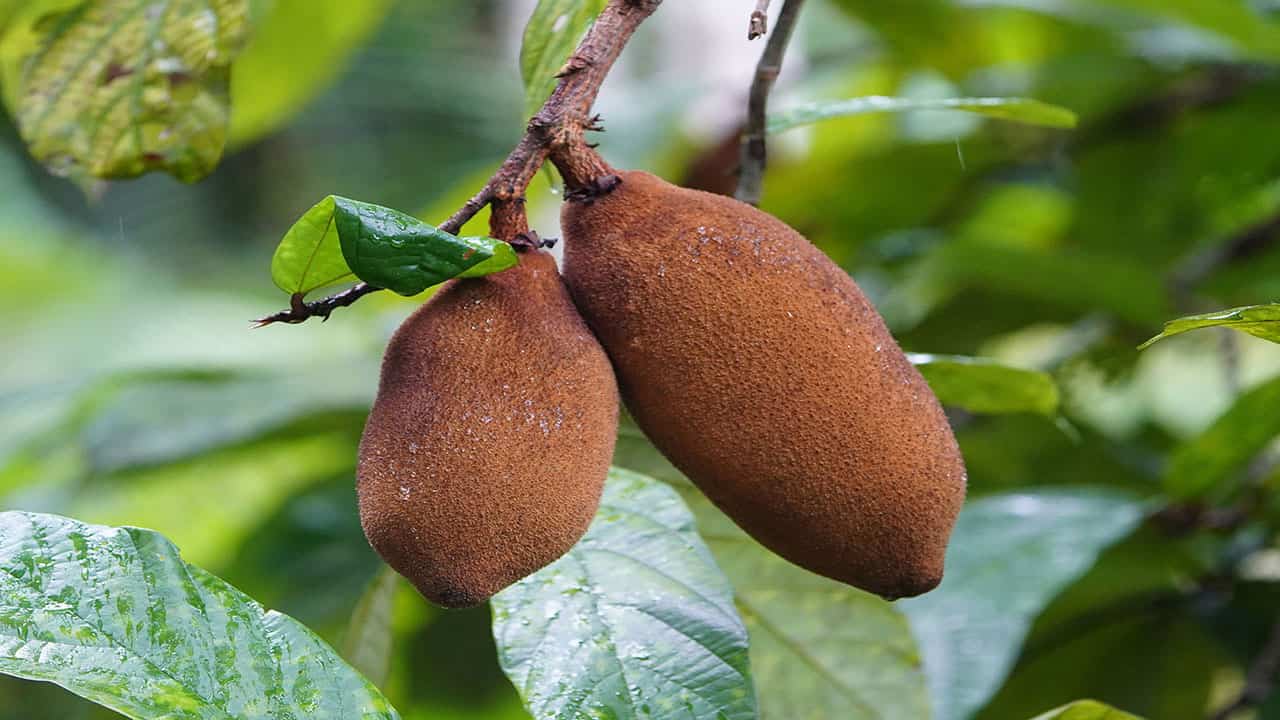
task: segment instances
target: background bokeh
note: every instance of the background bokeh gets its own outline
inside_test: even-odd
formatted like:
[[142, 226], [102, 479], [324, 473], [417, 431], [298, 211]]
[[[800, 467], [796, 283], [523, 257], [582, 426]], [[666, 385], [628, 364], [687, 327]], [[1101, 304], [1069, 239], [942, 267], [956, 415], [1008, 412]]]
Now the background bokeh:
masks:
[[[1280, 299], [1280, 73], [1280, 5], [1262, 0], [811, 0], [773, 106], [855, 95], [1032, 97], [1076, 110], [1082, 127], [1061, 132], [940, 112], [864, 116], [825, 123], [776, 137], [763, 206], [800, 230], [856, 276], [908, 351], [984, 356], [1053, 373], [1064, 391], [1062, 416], [953, 414], [975, 497], [1030, 486], [1106, 486], [1166, 504], [1161, 483], [1171, 452], [1209, 426], [1243, 392], [1280, 374], [1280, 349], [1260, 340], [1210, 331], [1174, 338], [1140, 354], [1135, 347], [1175, 315]], [[441, 220], [478, 186], [520, 136], [524, 103], [517, 63], [521, 27], [533, 3], [496, 0], [278, 0], [255, 5], [260, 25], [234, 79], [234, 146], [215, 175], [193, 187], [156, 175], [86, 193], [33, 164], [10, 121], [0, 119], [0, 506], [62, 513], [93, 522], [153, 527], [175, 540], [188, 558], [340, 644], [351, 610], [379, 568], [360, 533], [351, 484], [355, 449], [386, 337], [417, 302], [376, 294], [320, 323], [251, 330], [249, 321], [288, 304], [269, 279], [270, 252], [294, 219], [326, 194], [346, 195]], [[1040, 616], [1008, 680], [977, 717], [1018, 720], [1079, 697], [1097, 697], [1152, 718], [1199, 718], [1237, 690], [1280, 605], [1273, 530], [1280, 519], [1267, 494], [1280, 477], [1264, 457], [1246, 480], [1263, 497], [1246, 522], [1224, 530], [1150, 523], [1114, 548]], [[759, 44], [744, 40], [749, 0], [671, 0], [643, 28], [602, 95], [602, 152], [618, 166], [641, 167], [707, 190], [732, 187], [737, 129]], [[525, 718], [496, 662], [487, 609], [439, 612], [402, 588], [394, 606], [395, 654], [387, 694], [408, 719]], [[111, 716], [51, 686], [0, 679], [0, 720], [77, 719]], [[544, 175], [530, 192], [534, 227], [557, 237], [555, 180]], [[1239, 488], [1208, 499], [1227, 504]]]

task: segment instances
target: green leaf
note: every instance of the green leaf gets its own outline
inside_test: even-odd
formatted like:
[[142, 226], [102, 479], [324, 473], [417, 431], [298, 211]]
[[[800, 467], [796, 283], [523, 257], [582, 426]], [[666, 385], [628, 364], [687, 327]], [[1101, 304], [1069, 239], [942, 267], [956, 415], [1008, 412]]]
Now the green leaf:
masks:
[[507, 269], [517, 264], [518, 258], [509, 244], [489, 238], [458, 237], [396, 210], [335, 196], [328, 196], [302, 216], [286, 234], [272, 259], [272, 277], [277, 286], [291, 295], [305, 294], [324, 287], [358, 279], [406, 296], [415, 295], [430, 287], [455, 277], [478, 277]]
[[1068, 109], [1031, 99], [988, 97], [931, 99], [916, 99], [880, 96], [867, 96], [840, 100], [819, 101], [772, 114], [768, 121], [768, 132], [777, 133], [828, 119], [871, 113], [950, 110], [977, 114], [993, 118], [1054, 128], [1074, 128], [1077, 123], [1077, 115]]
[[759, 696], [762, 718], [844, 718], [850, 720], [930, 717], [920, 656], [903, 615], [890, 602], [804, 570], [778, 557], [745, 534], [705, 498], [690, 488], [689, 502], [699, 518], [699, 529], [734, 586], [735, 598], [749, 631], [751, 661]]
[[899, 602], [922, 648], [935, 713], [938, 720], [965, 720], [983, 706], [999, 687], [1011, 669], [1033, 620], [1055, 595], [1089, 569], [1102, 551], [1134, 530], [1143, 517], [1143, 504], [1122, 495], [1084, 489], [1050, 490], [990, 496], [969, 503], [962, 512], [950, 542], [943, 583], [930, 594]]
[[396, 210], [335, 196], [335, 221], [343, 254], [348, 264], [361, 280], [406, 296], [415, 295], [436, 284], [455, 277], [478, 277], [510, 268], [519, 262], [514, 250], [506, 242], [484, 237], [458, 237]]
[[761, 716], [784, 718], [837, 717], [851, 720], [928, 717], [928, 700], [919, 654], [904, 617], [889, 601], [819, 576], [786, 562], [745, 534], [658, 453], [629, 418], [623, 417], [614, 462], [632, 468], [641, 468], [677, 488], [697, 517], [699, 531], [733, 585], [736, 602], [749, 631], [752, 673], [758, 692]]
[[321, 288], [352, 281], [355, 277], [343, 256], [334, 222], [335, 198], [329, 195], [310, 209], [290, 228], [275, 251], [271, 266], [273, 280], [280, 289], [289, 294], [306, 294]]
[[55, 16], [33, 17], [27, 33], [9, 32], [5, 39], [6, 77], [17, 77], [16, 87], [7, 89], [20, 130], [33, 155], [55, 173], [83, 183], [92, 178], [132, 178], [154, 170], [164, 170], [185, 182], [194, 182], [209, 174], [219, 162], [225, 145], [229, 120], [228, 93], [230, 65], [248, 37], [247, 0], [88, 0]]
[[184, 562], [173, 544], [154, 531], [91, 525], [53, 515], [7, 512], [0, 517], [0, 672], [28, 679], [55, 683], [77, 694], [137, 720], [170, 718], [222, 720], [241, 717], [304, 717], [316, 720], [399, 718], [384, 697], [320, 639], [290, 617], [265, 609], [218, 577]]
[[231, 146], [241, 146], [280, 128], [332, 83], [346, 66], [348, 61], [384, 20], [392, 4], [389, 0], [270, 0], [268, 8], [255, 20], [252, 38], [236, 62], [231, 81], [232, 109], [230, 135]]
[[1165, 481], [1165, 491], [1176, 498], [1185, 499], [1202, 495], [1212, 490], [1227, 490], [1223, 485], [1231, 475], [1244, 467], [1280, 434], [1280, 376], [1247, 391], [1205, 431], [1178, 447], [1171, 455]]
[[1138, 716], [1127, 713], [1093, 700], [1082, 700], [1054, 709], [1031, 720], [1142, 720]]
[[974, 357], [909, 354], [910, 360], [915, 364], [944, 405], [961, 408], [975, 413], [994, 414], [1028, 412], [1052, 416], [1056, 414], [1059, 406], [1059, 389], [1048, 373], [1011, 367], [989, 360]]
[[392, 614], [395, 594], [400, 585], [400, 576], [384, 564], [356, 606], [346, 632], [343, 653], [344, 657], [369, 680], [379, 687], [384, 686], [390, 673], [392, 645]]
[[531, 116], [538, 111], [551, 94], [557, 83], [556, 74], [561, 70], [585, 32], [606, 5], [605, 0], [539, 0], [525, 28], [520, 57], [520, 63], [526, 98], [526, 116]]
[[1212, 327], [1228, 327], [1276, 343], [1280, 343], [1280, 304], [1269, 304], [1241, 307], [1206, 314], [1186, 316], [1166, 323], [1162, 332], [1141, 345], [1139, 349], [1145, 349], [1162, 339], [1197, 329]]
[[695, 531], [693, 517], [672, 489], [644, 476], [615, 468], [611, 473], [595, 520], [583, 538], [566, 556], [493, 598], [494, 631], [500, 662], [535, 718], [606, 717], [618, 720], [655, 717], [705, 718], [709, 720], [755, 719], [756, 701], [749, 668], [746, 631], [733, 605], [732, 590]]

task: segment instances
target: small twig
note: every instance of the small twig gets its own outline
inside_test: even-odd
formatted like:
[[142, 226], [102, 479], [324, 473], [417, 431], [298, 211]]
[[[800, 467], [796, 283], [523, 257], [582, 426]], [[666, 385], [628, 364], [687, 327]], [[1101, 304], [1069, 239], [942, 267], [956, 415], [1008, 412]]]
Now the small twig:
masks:
[[756, 8], [752, 13], [750, 17], [748, 35], [748, 40], [754, 40], [765, 35], [768, 31], [768, 23], [767, 16], [770, 0], [757, 0]]
[[[528, 123], [525, 133], [499, 169], [478, 193], [439, 227], [452, 234], [457, 231], [489, 203], [522, 204], [527, 186], [548, 159], [555, 161], [570, 191], [599, 186], [614, 171], [584, 142], [585, 131], [600, 129], [599, 118], [589, 114], [601, 87], [617, 58], [640, 24], [658, 8], [663, 0], [610, 0], [558, 75], [560, 81], [550, 97]], [[295, 296], [291, 309], [255, 321], [258, 327], [276, 323], [300, 323], [312, 317], [327, 318], [334, 308], [350, 306], [359, 298], [380, 289], [361, 283], [343, 292], [308, 304]], [[502, 223], [503, 232], [511, 231], [518, 223], [510, 213]]]
[[1275, 687], [1277, 672], [1280, 672], [1280, 620], [1276, 621], [1265, 645], [1254, 659], [1247, 672], [1244, 687], [1236, 698], [1210, 716], [1211, 720], [1228, 720], [1240, 712], [1261, 705], [1268, 699]]
[[[278, 312], [254, 321], [254, 327], [259, 328], [277, 323], [298, 324], [316, 316], [326, 321], [335, 309], [350, 306], [366, 295], [383, 289], [361, 282], [348, 289], [313, 302], [305, 302], [299, 293], [292, 296], [290, 309]], [[438, 227], [446, 232], [456, 233], [490, 201], [493, 188], [486, 186]]]
[[747, 118], [743, 133], [737, 198], [753, 205], [758, 205], [762, 194], [763, 175], [767, 162], [767, 108], [769, 95], [780, 72], [785, 54], [804, 0], [785, 0], [774, 28], [758, 65], [750, 92]]

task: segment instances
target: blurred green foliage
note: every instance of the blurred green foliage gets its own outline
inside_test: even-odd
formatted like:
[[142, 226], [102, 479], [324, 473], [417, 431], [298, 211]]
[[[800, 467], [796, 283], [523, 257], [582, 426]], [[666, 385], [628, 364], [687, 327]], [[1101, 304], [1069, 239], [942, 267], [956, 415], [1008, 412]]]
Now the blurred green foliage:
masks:
[[[1280, 16], [1273, 3], [1238, 0], [812, 0], [773, 107], [780, 112], [816, 101], [875, 95], [914, 98], [1025, 96], [1074, 110], [1081, 124], [1070, 132], [929, 111], [837, 118], [776, 138], [764, 204], [854, 273], [909, 352], [982, 358], [1056, 382], [1055, 405], [1041, 392], [1012, 414], [992, 414], [991, 393], [951, 414], [969, 469], [971, 509], [1007, 508], [1014, 499], [1064, 497], [1061, 510], [1112, 497], [1096, 515], [1114, 524], [1031, 522], [1040, 535], [1018, 535], [1007, 518], [990, 530], [991, 564], [955, 557], [935, 615], [925, 633], [917, 610], [834, 587], [753, 548], [624, 422], [616, 463], [674, 483], [695, 511], [701, 532], [733, 585], [752, 640], [753, 669], [766, 713], [836, 717], [851, 689], [887, 717], [920, 716], [1021, 720], [1088, 696], [1152, 719], [1202, 718], [1234, 697], [1275, 623], [1280, 579], [1274, 394], [1280, 356], [1275, 344], [1211, 328], [1135, 349], [1173, 317], [1280, 299], [1280, 146], [1271, 141], [1280, 104]], [[415, 303], [378, 292], [323, 323], [249, 331], [249, 320], [281, 307], [268, 270], [272, 249], [293, 220], [330, 193], [412, 210], [437, 223], [472, 193], [524, 128], [517, 4], [492, 0], [304, 2], [254, 2], [256, 33], [232, 77], [232, 153], [209, 179], [190, 188], [160, 175], [111, 186], [91, 200], [29, 159], [11, 119], [0, 130], [0, 508], [62, 512], [90, 522], [143, 525], [164, 532], [195, 562], [344, 647], [349, 618], [381, 567], [361, 536], [351, 484], [355, 450], [384, 340]], [[672, 48], [744, 42], [748, 4], [641, 31], [605, 92], [605, 155], [715, 190], [732, 178], [732, 134], [746, 93], [720, 108], [715, 132], [689, 120], [696, 101], [724, 90]], [[384, 691], [407, 719], [526, 718], [499, 666], [487, 610], [439, 612], [400, 584], [390, 601], [393, 655]], [[994, 614], [1021, 627], [975, 643], [983, 681], [969, 680], [961, 714], [932, 673], [940, 639], [962, 640], [963, 619]], [[53, 686], [1, 680], [0, 719], [110, 717]], [[556, 196], [540, 183], [530, 197], [535, 229], [554, 237]], [[1031, 561], [1056, 555], [1068, 572], [1038, 581]], [[0, 0], [0, 24], [20, 4]], [[1259, 717], [1280, 717], [1280, 702], [1270, 702]], [[686, 12], [667, 2], [658, 15]]]

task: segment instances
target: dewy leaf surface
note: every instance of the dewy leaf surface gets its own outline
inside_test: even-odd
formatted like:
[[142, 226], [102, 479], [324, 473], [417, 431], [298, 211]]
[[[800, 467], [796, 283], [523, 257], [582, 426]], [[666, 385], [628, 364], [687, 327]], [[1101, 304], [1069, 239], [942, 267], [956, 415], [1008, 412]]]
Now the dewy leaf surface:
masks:
[[334, 222], [346, 262], [361, 280], [406, 296], [418, 294], [431, 286], [455, 277], [477, 277], [512, 267], [519, 261], [508, 243], [485, 237], [458, 237], [400, 211], [335, 196]]
[[17, 124], [33, 155], [58, 174], [83, 182], [93, 178], [127, 178], [163, 169], [185, 183], [199, 180], [211, 172], [222, 156], [229, 124], [229, 80], [231, 63], [248, 37], [248, 0], [88, 0], [55, 16], [39, 17], [33, 26], [34, 37], [11, 32], [5, 41], [30, 43], [20, 50], [5, 48], [6, 62], [21, 62], [18, 89], [6, 93], [15, 100]]
[[892, 603], [844, 584], [823, 578], [784, 561], [749, 537], [710, 502], [654, 448], [630, 419], [623, 415], [614, 463], [643, 470], [677, 488], [697, 518], [699, 532], [729, 579], [749, 633], [752, 674], [758, 691], [761, 717], [793, 720], [929, 718], [928, 699], [919, 653], [905, 618]]
[[605, 0], [539, 0], [526, 26], [521, 50], [520, 61], [526, 96], [526, 116], [532, 116], [545, 102], [555, 87], [557, 74], [571, 55], [584, 33], [605, 6]]
[[756, 702], [748, 663], [747, 634], [732, 601], [732, 590], [694, 529], [694, 518], [671, 487], [638, 474], [614, 468], [610, 474], [597, 516], [584, 538], [564, 557], [493, 598], [494, 633], [502, 666], [536, 720], [579, 718], [690, 720], [749, 720], [756, 717]]
[[219, 578], [182, 561], [174, 545], [153, 531], [90, 525], [50, 514], [0, 512], [0, 672], [28, 679], [52, 682], [136, 720], [223, 720], [266, 717], [317, 720], [391, 720], [399, 717], [378, 690], [340, 659], [322, 640], [291, 618], [265, 609]]
[[289, 230], [279, 244], [272, 260], [272, 277], [277, 287], [292, 295], [304, 295], [317, 289], [358, 279], [406, 296], [416, 295], [430, 287], [455, 277], [480, 277], [517, 265], [518, 259], [510, 244], [486, 237], [458, 237], [409, 215], [386, 207], [330, 195], [309, 210]]
[[985, 497], [969, 503], [962, 512], [950, 542], [943, 583], [927, 595], [899, 602], [923, 651], [935, 716], [939, 720], [967, 720], [989, 700], [1010, 670], [1033, 620], [1061, 590], [1089, 569], [1102, 551], [1134, 530], [1143, 517], [1143, 504], [1126, 496], [1089, 489], [1072, 489], [1013, 493]]

